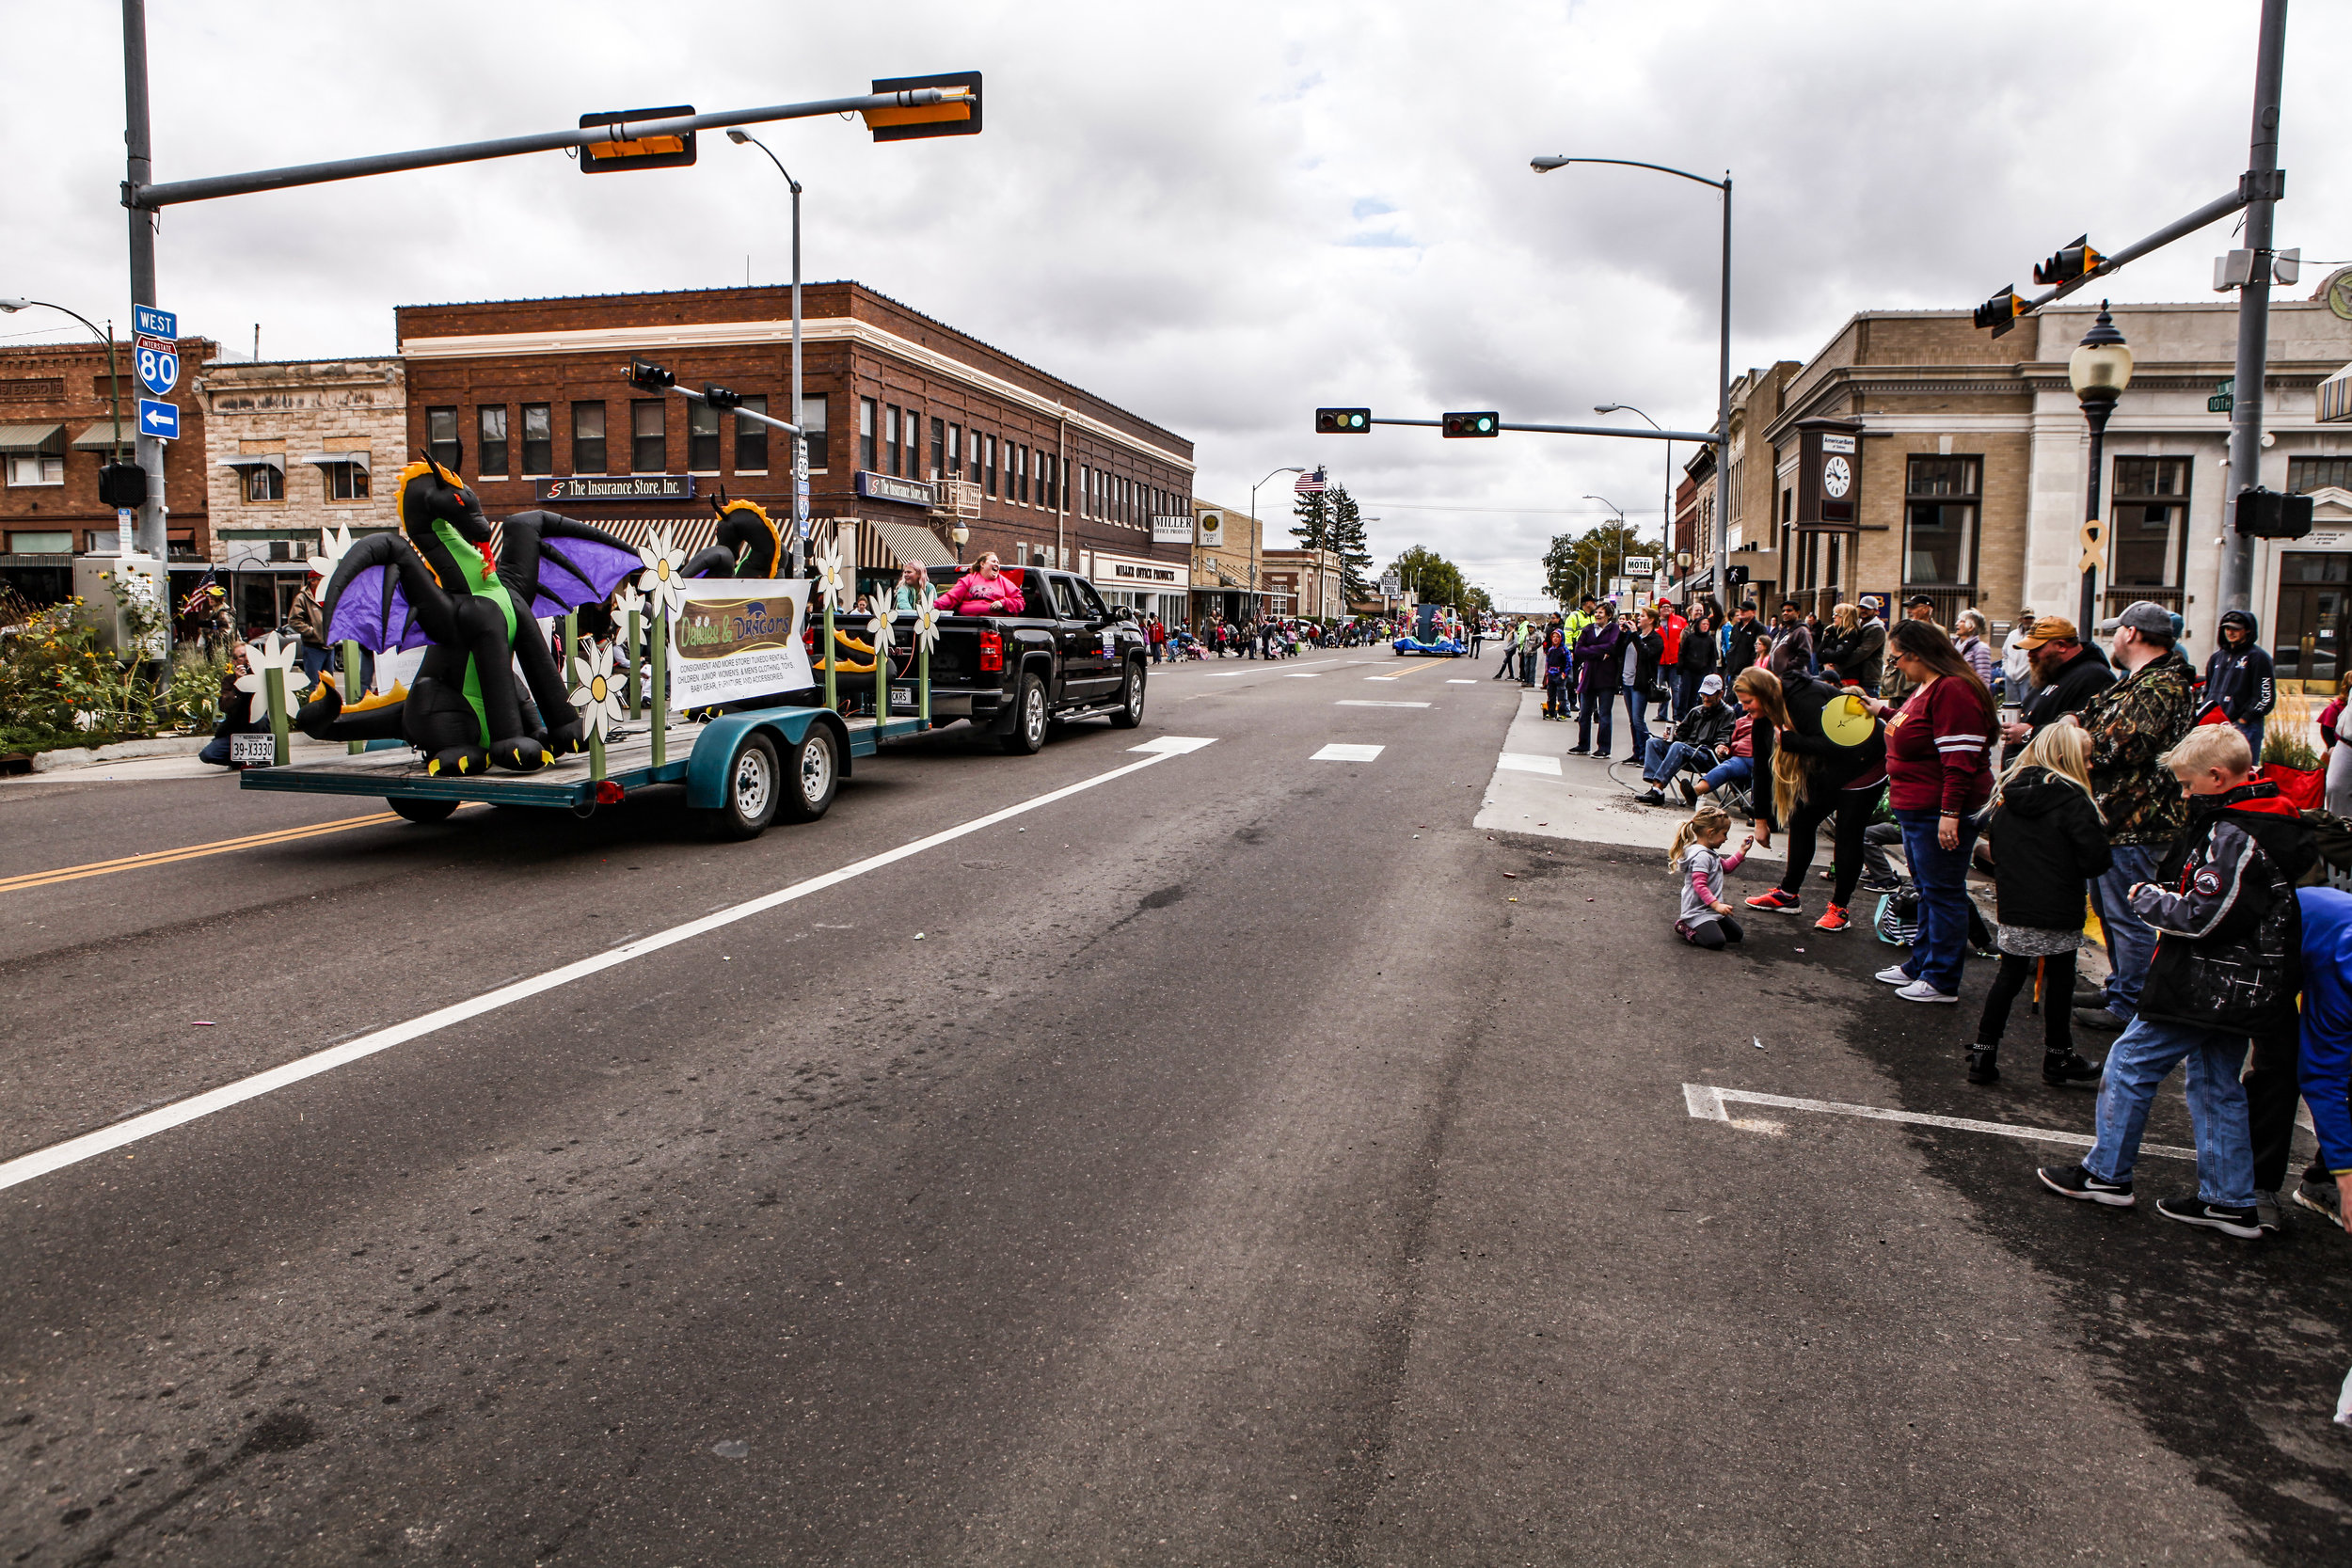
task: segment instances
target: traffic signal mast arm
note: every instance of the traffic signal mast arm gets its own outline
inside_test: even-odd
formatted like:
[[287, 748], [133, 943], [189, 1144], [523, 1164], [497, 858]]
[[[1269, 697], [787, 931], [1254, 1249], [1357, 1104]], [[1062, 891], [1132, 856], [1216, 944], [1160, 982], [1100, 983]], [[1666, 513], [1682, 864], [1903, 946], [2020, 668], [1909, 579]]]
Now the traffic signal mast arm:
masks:
[[[1590, 436], [1719, 444], [1722, 437], [1711, 432], [1506, 422], [1498, 422], [1499, 431]], [[1443, 428], [1442, 419], [1417, 420], [1413, 419], [1372, 418], [1368, 423], [1377, 425]]]
[[855, 112], [913, 109], [977, 96], [965, 88], [926, 87], [793, 104], [773, 105], [638, 123], [605, 121], [584, 128], [185, 181], [121, 187], [123, 206], [151, 211], [174, 204], [562, 149], [686, 135], [699, 130]]
[[644, 391], [669, 390], [690, 401], [707, 404], [715, 409], [730, 413], [739, 420], [746, 420], [796, 436], [803, 434], [800, 426], [742, 406], [742, 395], [714, 385], [698, 391], [675, 385], [674, 373], [648, 361], [632, 360], [627, 378], [631, 386]]
[[[1979, 309], [1979, 317], [1991, 314], [1991, 321], [1980, 319], [1979, 325], [1990, 325], [1995, 337], [2002, 335], [2018, 320], [2122, 267], [2127, 263], [2243, 209], [2256, 194], [2250, 183], [2257, 176], [2250, 174], [2243, 178], [2237, 191], [2215, 200], [2142, 239], [2102, 258], [2097, 264], [2031, 299], [2015, 299], [2006, 319], [1989, 307]], [[2282, 185], [2283, 170], [2268, 177]], [[1998, 304], [2010, 291], [2006, 291], [1992, 303]], [[2267, 194], [2274, 197], [2280, 193], [2275, 189]]]

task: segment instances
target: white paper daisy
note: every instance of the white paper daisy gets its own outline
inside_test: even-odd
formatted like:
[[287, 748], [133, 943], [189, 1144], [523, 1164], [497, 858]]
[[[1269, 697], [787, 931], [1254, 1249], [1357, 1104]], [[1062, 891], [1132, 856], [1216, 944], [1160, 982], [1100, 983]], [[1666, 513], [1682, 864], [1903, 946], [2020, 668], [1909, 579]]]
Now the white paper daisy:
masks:
[[252, 669], [236, 678], [236, 689], [249, 694], [248, 720], [252, 722], [266, 722], [268, 716], [266, 671], [273, 668], [281, 672], [286, 701], [291, 708], [296, 696], [310, 686], [310, 676], [298, 667], [300, 640], [282, 641], [276, 631], [266, 634], [258, 643], [248, 644]]
[[940, 638], [939, 614], [934, 604], [927, 601], [915, 613], [914, 639], [927, 652], [935, 647]]
[[686, 559], [684, 552], [676, 546], [668, 529], [664, 526], [654, 532], [648, 546], [639, 551], [645, 567], [637, 583], [651, 598], [656, 609], [675, 619], [682, 610], [685, 600], [682, 568]]
[[838, 607], [846, 594], [847, 588], [844, 564], [837, 539], [812, 559], [818, 589], [827, 603]]
[[321, 575], [325, 582], [331, 582], [338, 564], [355, 542], [347, 526], [322, 527], [320, 533], [320, 549], [309, 557], [308, 565], [310, 570]]
[[887, 655], [893, 645], [893, 621], [888, 615], [877, 615], [869, 619], [866, 626], [878, 655]]
[[627, 716], [620, 683], [614, 676], [614, 648], [611, 642], [597, 642], [583, 652], [575, 667], [580, 682], [570, 693], [571, 702], [593, 736], [604, 734]]
[[627, 616], [632, 612], [645, 612], [647, 606], [647, 600], [633, 584], [625, 584], [612, 599], [612, 610], [615, 617], [625, 623]]
[[84, 731], [93, 731], [102, 727], [105, 721], [106, 715], [97, 710], [76, 709], [73, 714], [73, 720], [77, 728]]

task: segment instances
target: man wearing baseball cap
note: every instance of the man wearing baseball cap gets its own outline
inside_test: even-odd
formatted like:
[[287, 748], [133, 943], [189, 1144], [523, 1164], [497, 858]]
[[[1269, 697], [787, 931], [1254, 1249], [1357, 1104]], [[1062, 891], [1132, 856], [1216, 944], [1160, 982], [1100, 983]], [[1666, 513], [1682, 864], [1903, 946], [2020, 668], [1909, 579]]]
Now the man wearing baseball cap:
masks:
[[2095, 644], [2083, 641], [2074, 622], [2057, 615], [2039, 618], [2019, 644], [2032, 664], [2037, 689], [2020, 710], [2020, 721], [2002, 725], [2005, 765], [2033, 734], [2068, 714], [2079, 712], [2092, 697], [2116, 683], [2114, 671]]
[[1650, 788], [1637, 799], [1649, 805], [1665, 805], [1664, 786], [1685, 768], [1702, 771], [1713, 768], [1718, 760], [1716, 748], [1729, 743], [1739, 715], [1723, 701], [1723, 679], [1712, 673], [1700, 679], [1698, 704], [1688, 708], [1669, 737], [1653, 735], [1645, 748], [1643, 776]]

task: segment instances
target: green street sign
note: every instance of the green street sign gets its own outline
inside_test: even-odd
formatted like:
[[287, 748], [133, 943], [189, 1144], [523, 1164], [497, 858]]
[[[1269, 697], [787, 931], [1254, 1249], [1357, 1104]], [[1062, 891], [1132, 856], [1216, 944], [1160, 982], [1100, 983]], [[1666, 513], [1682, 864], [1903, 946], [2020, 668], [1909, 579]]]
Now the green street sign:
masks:
[[2209, 396], [2206, 405], [2209, 412], [2219, 413], [2230, 413], [2233, 411], [2233, 397], [2226, 392]]

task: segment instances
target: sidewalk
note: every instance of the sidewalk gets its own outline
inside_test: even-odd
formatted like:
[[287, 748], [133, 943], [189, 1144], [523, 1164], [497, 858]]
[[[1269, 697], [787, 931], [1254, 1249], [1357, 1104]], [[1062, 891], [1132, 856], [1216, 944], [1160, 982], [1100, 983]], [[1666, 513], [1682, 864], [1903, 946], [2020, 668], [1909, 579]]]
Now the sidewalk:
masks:
[[[53, 765], [37, 771], [0, 779], [0, 786], [38, 783], [50, 784], [173, 780], [217, 776], [234, 778], [230, 769], [200, 762], [196, 754], [209, 739], [209, 736], [158, 742], [127, 743], [121, 748], [172, 748], [162, 754], [99, 756], [85, 754], [88, 759]], [[290, 764], [312, 763], [342, 758], [348, 754], [345, 743], [314, 740], [297, 733], [290, 737]], [[114, 752], [116, 746], [96, 750]]]

